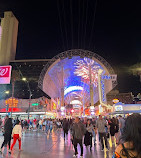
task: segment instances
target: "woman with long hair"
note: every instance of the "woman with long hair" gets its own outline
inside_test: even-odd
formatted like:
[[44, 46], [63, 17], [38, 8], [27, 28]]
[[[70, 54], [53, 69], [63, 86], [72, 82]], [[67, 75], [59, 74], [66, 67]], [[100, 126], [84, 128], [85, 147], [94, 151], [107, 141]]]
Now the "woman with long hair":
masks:
[[119, 122], [117, 118], [115, 118], [115, 127], [116, 125], [115, 132], [116, 144], [120, 143], [119, 142]]
[[112, 143], [113, 145], [114, 143], [114, 139], [116, 126], [115, 123], [115, 121], [114, 116], [111, 120], [110, 118], [109, 124], [110, 128], [110, 132]]
[[2, 148], [6, 145], [8, 144], [9, 148], [9, 153], [11, 153], [10, 147], [11, 145], [11, 137], [13, 126], [11, 117], [10, 119], [9, 117], [5, 123], [4, 128], [4, 140], [1, 147], [0, 152], [2, 152]]
[[113, 157], [114, 158], [141, 158], [141, 115], [139, 114], [133, 114], [129, 116], [128, 116], [125, 122], [125, 127], [124, 125], [123, 132], [121, 137], [121, 141], [122, 143], [118, 145], [115, 151], [115, 153]]
[[91, 120], [87, 120], [86, 127], [86, 132], [84, 138], [84, 143], [86, 147], [89, 146], [90, 146], [90, 152], [92, 149], [91, 150], [92, 146], [92, 135], [94, 127], [93, 126], [91, 122]]

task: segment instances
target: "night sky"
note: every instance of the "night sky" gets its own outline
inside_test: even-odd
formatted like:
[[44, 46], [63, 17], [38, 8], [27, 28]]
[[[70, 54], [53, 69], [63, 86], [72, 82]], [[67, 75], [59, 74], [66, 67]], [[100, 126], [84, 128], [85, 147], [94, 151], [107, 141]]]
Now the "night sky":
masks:
[[130, 1], [132, 2], [126, 0], [122, 1], [118, 0], [112, 1], [114, 0], [105, 1], [107, 0], [58, 0], [36, 1], [32, 1], [32, 4], [30, 1], [10, 0], [0, 0], [0, 13], [10, 10], [12, 11], [19, 21], [19, 27], [17, 49], [16, 59], [23, 59], [46, 58], [51, 58], [65, 50], [72, 49], [77, 49], [77, 48], [90, 50], [100, 55], [106, 59], [111, 65], [114, 69], [118, 76], [118, 89], [122, 92], [131, 92], [131, 91], [135, 94], [141, 92], [141, 85], [139, 81], [139, 77], [133, 76], [127, 73], [125, 68], [127, 68], [141, 61], [141, 1]]

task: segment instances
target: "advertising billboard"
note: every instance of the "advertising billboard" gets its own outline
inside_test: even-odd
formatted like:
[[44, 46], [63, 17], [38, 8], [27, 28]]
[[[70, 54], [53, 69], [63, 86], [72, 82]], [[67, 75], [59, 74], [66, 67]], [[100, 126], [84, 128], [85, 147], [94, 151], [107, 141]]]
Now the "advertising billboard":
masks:
[[11, 74], [12, 66], [0, 66], [0, 84], [10, 84]]

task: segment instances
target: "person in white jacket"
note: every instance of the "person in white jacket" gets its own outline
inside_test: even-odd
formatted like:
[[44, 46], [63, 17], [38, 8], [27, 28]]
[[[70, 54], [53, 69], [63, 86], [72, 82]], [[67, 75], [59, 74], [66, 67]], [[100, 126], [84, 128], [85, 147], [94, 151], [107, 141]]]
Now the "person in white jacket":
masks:
[[19, 143], [19, 150], [21, 150], [21, 144], [22, 130], [21, 123], [18, 119], [16, 123], [16, 124], [12, 131], [13, 142], [11, 146], [11, 152], [13, 148], [16, 143], [17, 139]]

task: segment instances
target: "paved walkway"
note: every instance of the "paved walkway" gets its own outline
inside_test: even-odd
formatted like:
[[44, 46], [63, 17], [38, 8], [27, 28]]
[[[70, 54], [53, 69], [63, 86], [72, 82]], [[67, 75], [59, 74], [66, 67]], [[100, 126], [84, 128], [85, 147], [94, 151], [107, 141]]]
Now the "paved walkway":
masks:
[[[22, 147], [23, 151], [18, 152], [18, 142], [17, 142], [11, 155], [9, 154], [8, 153], [6, 148], [4, 149], [2, 155], [1, 153], [0, 158], [72, 158], [74, 153], [72, 144], [71, 143], [70, 139], [70, 135], [68, 135], [68, 141], [67, 139], [64, 143], [63, 133], [58, 131], [54, 132], [51, 134], [47, 135], [43, 132], [30, 131], [30, 132], [25, 133], [23, 134], [22, 143]], [[85, 148], [85, 145], [84, 148], [84, 158], [111, 158], [114, 148], [110, 148], [110, 151], [102, 151], [101, 152], [99, 143], [98, 141], [96, 146], [92, 148], [92, 152], [90, 152], [90, 150]], [[3, 136], [0, 136], [0, 146], [3, 140]], [[80, 154], [80, 149], [78, 145], [78, 151]]]

